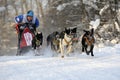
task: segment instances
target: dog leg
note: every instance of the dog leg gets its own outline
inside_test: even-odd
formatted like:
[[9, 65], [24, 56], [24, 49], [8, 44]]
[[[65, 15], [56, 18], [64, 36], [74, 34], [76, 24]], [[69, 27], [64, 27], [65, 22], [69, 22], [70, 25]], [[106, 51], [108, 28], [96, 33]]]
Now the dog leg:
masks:
[[60, 43], [58, 43], [57, 47], [56, 45], [57, 51], [56, 49], [57, 53], [61, 53], [60, 50], [60, 45], [59, 47]]
[[62, 45], [61, 50], [61, 57], [64, 58], [64, 50], [65, 52], [64, 48], [65, 49], [64, 46], [65, 45]]
[[64, 58], [63, 48], [62, 41], [60, 38], [60, 43], [59, 43], [61, 55], [62, 58]]
[[71, 54], [72, 48], [71, 44], [68, 48], [67, 53], [68, 56], [70, 52]]
[[90, 50], [91, 52], [91, 56], [94, 56], [93, 51], [94, 45], [92, 45]]
[[57, 46], [57, 51], [56, 49], [57, 53], [60, 53], [60, 49], [58, 44]]
[[82, 44], [82, 52], [84, 52], [84, 46]]
[[53, 50], [53, 45], [51, 41], [51, 50]]
[[88, 46], [86, 46], [84, 47], [87, 55], [89, 55], [89, 51], [87, 51]]
[[91, 54], [91, 56], [94, 56], [93, 51], [92, 49]]
[[23, 50], [19, 49], [18, 48], [16, 56], [20, 56], [22, 52], [22, 51]]

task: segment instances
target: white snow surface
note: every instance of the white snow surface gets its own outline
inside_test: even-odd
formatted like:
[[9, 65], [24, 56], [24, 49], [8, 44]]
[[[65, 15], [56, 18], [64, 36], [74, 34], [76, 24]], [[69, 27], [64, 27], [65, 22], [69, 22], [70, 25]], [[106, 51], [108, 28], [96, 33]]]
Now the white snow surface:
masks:
[[74, 55], [68, 57], [67, 55], [65, 58], [55, 57], [48, 56], [48, 54], [52, 54], [50, 53], [52, 52], [45, 50], [46, 55], [40, 56], [1, 56], [0, 59], [0, 80], [120, 80], [120, 44], [117, 44], [117, 45], [109, 47], [99, 48], [95, 48], [94, 51], [94, 57], [89, 56], [91, 55], [87, 55], [84, 53], [82, 54], [78, 52], [74, 53]]

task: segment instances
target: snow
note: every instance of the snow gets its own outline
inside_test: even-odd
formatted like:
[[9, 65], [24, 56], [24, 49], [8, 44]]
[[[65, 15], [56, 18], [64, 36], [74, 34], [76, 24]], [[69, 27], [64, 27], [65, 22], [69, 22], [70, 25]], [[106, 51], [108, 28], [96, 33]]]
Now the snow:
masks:
[[22, 2], [19, 0], [17, 0], [14, 4], [18, 6], [22, 5], [20, 3]]
[[120, 28], [117, 22], [115, 20], [115, 26], [118, 32], [120, 32]]
[[58, 11], [62, 11], [67, 5], [68, 4], [62, 4], [63, 5], [59, 5], [57, 8]]
[[[102, 48], [95, 48], [94, 51], [95, 56], [94, 57], [88, 56], [85, 54], [81, 54], [78, 52], [77, 52], [72, 56], [66, 57], [63, 59], [59, 57], [49, 57], [45, 55], [43, 56], [6, 56], [0, 57], [0, 80], [119, 80], [120, 76], [120, 44], [118, 44], [114, 46], [110, 46]], [[48, 50], [45, 50], [46, 55], [47, 54], [51, 54], [52, 53]]]
[[48, 0], [41, 0], [43, 9], [47, 9], [46, 8], [48, 4]]
[[70, 3], [66, 3], [59, 5], [58, 4], [57, 10], [60, 11], [64, 10], [65, 7], [69, 5], [72, 5], [77, 6], [79, 3], [79, 1], [73, 1]]
[[116, 44], [116, 43], [120, 41], [118, 40], [120, 39], [116, 38], [112, 40], [111, 41], [112, 44]]
[[7, 9], [4, 7], [0, 7], [0, 12], [5, 11]]
[[99, 14], [102, 15], [105, 11], [105, 10], [109, 8], [111, 6], [109, 4], [105, 5], [100, 11]]
[[96, 19], [95, 21], [90, 21], [90, 26], [91, 24], [90, 28], [94, 28], [96, 31], [97, 28], [100, 24], [100, 19]]
[[96, 0], [83, 0], [83, 3], [90, 6], [95, 9], [98, 10], [98, 8], [96, 4], [95, 5]]

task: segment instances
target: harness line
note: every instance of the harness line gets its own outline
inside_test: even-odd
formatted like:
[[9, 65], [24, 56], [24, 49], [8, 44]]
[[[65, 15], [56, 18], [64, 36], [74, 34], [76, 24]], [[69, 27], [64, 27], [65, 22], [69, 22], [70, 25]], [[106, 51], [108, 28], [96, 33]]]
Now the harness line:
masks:
[[84, 37], [86, 41], [89, 46], [94, 42], [94, 41], [93, 37], [92, 40], [88, 40], [88, 38], [86, 37]]

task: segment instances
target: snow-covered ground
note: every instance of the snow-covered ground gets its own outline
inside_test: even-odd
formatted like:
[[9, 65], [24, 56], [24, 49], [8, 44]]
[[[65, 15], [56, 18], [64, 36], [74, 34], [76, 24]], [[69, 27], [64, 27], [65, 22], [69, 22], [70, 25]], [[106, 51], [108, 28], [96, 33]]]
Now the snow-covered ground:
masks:
[[0, 80], [120, 80], [120, 44], [118, 44], [113, 47], [96, 48], [94, 50], [94, 57], [88, 56], [85, 54], [75, 53], [74, 56], [66, 57], [63, 59], [59, 57], [51, 57], [47, 55], [47, 54], [51, 53], [51, 52], [46, 50], [46, 54], [46, 55], [43, 56], [1, 56], [0, 59]]

